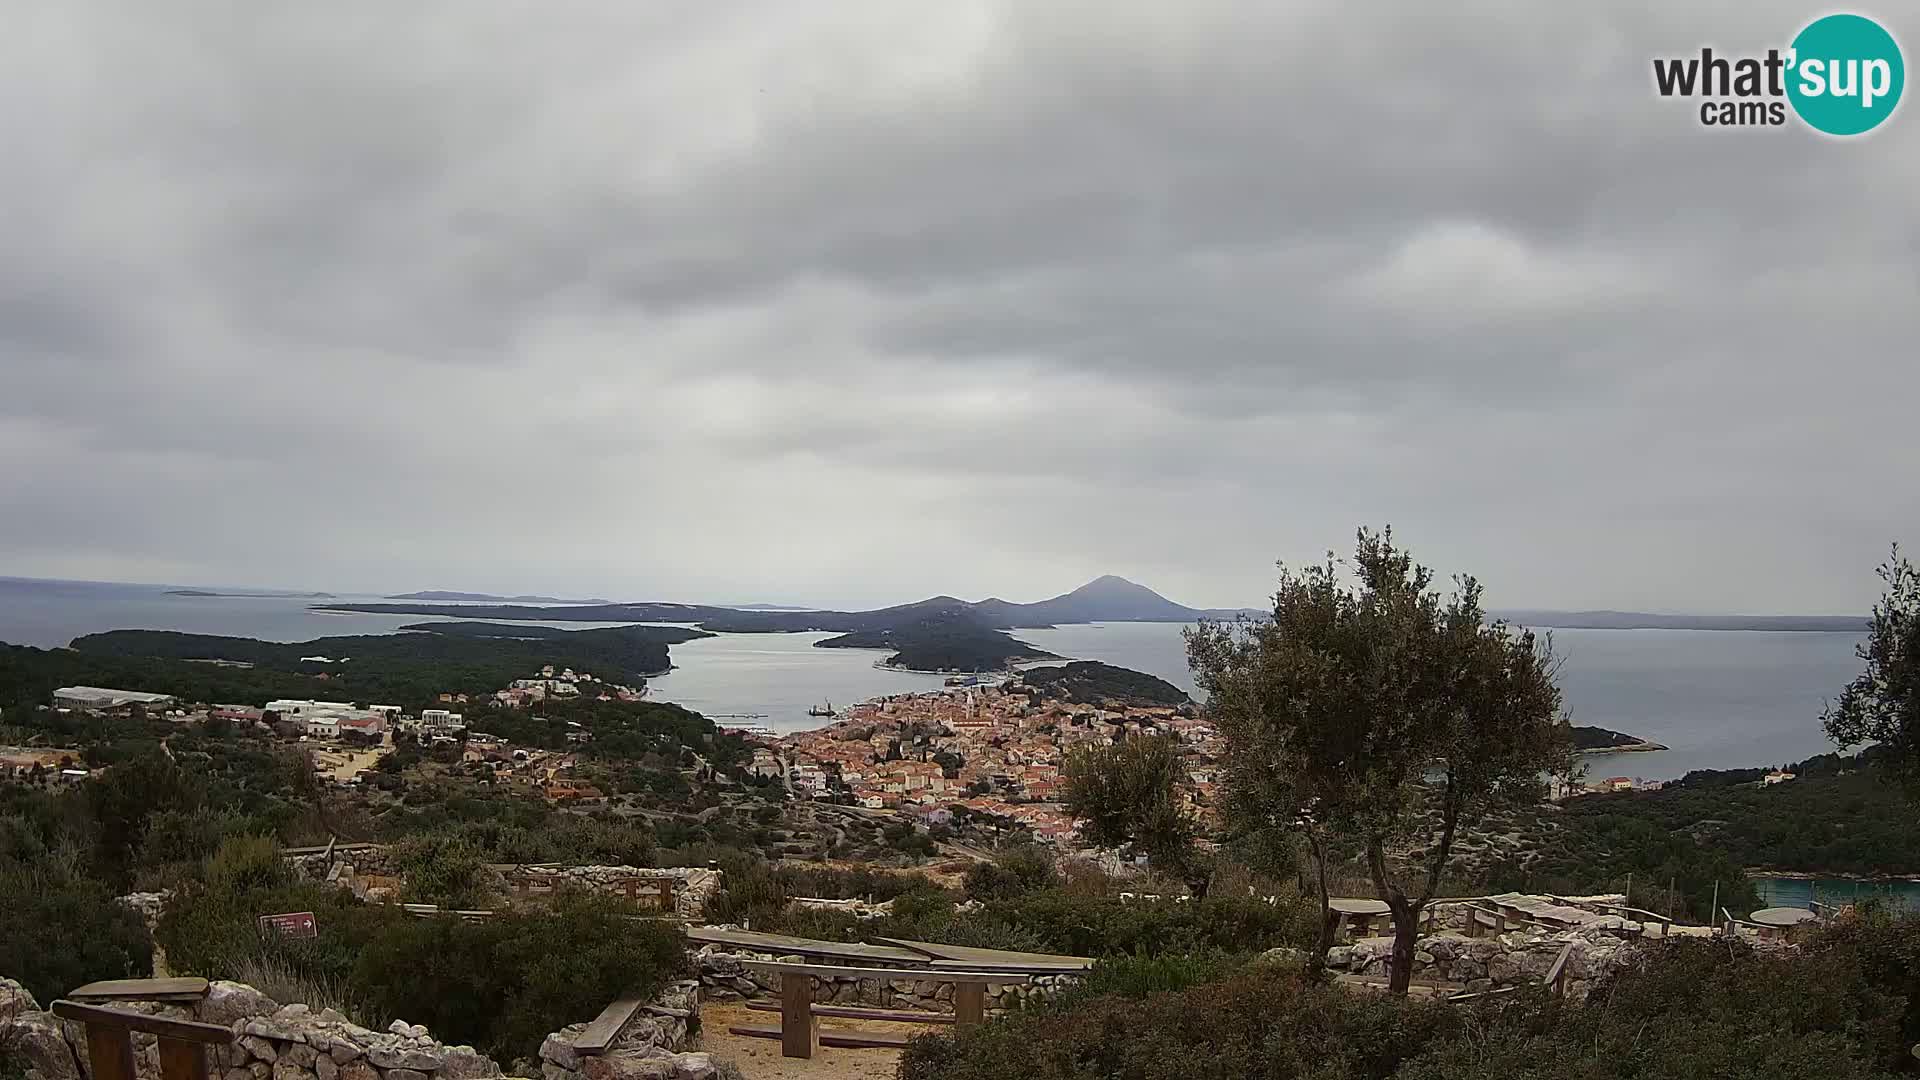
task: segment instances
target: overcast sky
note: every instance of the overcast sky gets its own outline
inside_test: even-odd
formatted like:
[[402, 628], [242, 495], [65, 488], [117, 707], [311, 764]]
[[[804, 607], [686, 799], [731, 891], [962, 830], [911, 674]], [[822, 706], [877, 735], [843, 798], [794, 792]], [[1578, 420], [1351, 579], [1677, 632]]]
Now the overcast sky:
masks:
[[[1717, 132], [1652, 91], [1651, 56], [1783, 46], [1820, 8], [1781, 3], [1432, 5], [972, 2], [88, 3], [4, 3], [0, 94], [0, 574], [346, 590], [439, 588], [721, 602], [894, 603], [938, 592], [1034, 600], [1111, 571], [1198, 606], [1257, 603], [1271, 592], [1274, 560], [1309, 561], [1365, 523], [1391, 523], [1426, 563], [1480, 575], [1495, 606], [1804, 612], [1864, 610], [1889, 542], [1919, 543], [1920, 121], [1912, 101], [1867, 139], [1826, 140], [1801, 127]], [[1877, 14], [1917, 57], [1920, 16], [1888, 3]]]

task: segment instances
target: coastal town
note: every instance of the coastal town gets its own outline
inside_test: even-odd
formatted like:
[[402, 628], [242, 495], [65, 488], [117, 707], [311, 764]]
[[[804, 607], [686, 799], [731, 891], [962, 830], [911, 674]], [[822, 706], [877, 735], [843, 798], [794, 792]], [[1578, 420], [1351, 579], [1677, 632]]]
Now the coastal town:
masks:
[[1196, 813], [1210, 817], [1215, 799], [1213, 766], [1222, 748], [1217, 731], [1188, 705], [1140, 705], [1111, 701], [1092, 703], [1053, 700], [1015, 678], [999, 685], [978, 685], [884, 697], [852, 707], [827, 727], [774, 738], [756, 752], [752, 766], [757, 775], [785, 777], [796, 796], [892, 811], [930, 825], [947, 825], [958, 810], [1024, 827], [1041, 841], [1063, 845], [1076, 839], [1077, 829], [1061, 804], [1063, 760], [1076, 746], [1117, 742], [1133, 734], [1168, 733], [1188, 751], [1188, 804]]

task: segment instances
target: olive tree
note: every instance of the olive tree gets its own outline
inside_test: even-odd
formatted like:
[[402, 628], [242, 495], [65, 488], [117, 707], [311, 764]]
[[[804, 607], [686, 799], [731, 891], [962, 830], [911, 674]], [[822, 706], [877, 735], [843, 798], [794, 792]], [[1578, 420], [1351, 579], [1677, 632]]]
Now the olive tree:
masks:
[[1185, 778], [1177, 743], [1169, 735], [1134, 735], [1114, 744], [1080, 748], [1068, 754], [1063, 764], [1065, 809], [1080, 823], [1081, 838], [1095, 846], [1147, 857], [1150, 866], [1180, 879], [1196, 897], [1204, 895], [1211, 872], [1196, 843], [1199, 833], [1197, 823], [1182, 805], [1181, 791]]
[[[1434, 586], [1434, 574], [1393, 543], [1392, 534], [1361, 529], [1351, 562], [1333, 558], [1295, 573], [1283, 567], [1271, 620], [1203, 624], [1189, 633], [1189, 658], [1226, 745], [1223, 765], [1228, 829], [1247, 834], [1289, 829], [1300, 835], [1311, 857], [1322, 904], [1322, 946], [1331, 941], [1333, 922], [1327, 903], [1327, 863], [1341, 848], [1357, 852], [1396, 925], [1389, 989], [1404, 994], [1410, 981], [1418, 923], [1449, 865], [1459, 833], [1497, 807], [1540, 799], [1547, 773], [1570, 773], [1572, 760], [1549, 643], [1485, 616], [1480, 583], [1463, 575], [1445, 596]], [[1405, 848], [1413, 873], [1403, 881], [1387, 854]]]
[[1912, 794], [1920, 794], [1920, 571], [1901, 555], [1897, 546], [1876, 572], [1885, 583], [1885, 592], [1873, 610], [1867, 638], [1855, 651], [1866, 667], [1823, 712], [1822, 721], [1826, 734], [1844, 750], [1872, 741], [1885, 748], [1887, 764]]

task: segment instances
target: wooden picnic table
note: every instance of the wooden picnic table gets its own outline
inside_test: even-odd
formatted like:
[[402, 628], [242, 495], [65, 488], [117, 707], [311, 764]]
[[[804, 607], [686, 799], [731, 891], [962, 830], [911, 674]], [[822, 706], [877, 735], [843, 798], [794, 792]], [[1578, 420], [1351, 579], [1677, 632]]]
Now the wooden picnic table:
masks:
[[[988, 985], [1028, 985], [1034, 976], [1022, 973], [855, 967], [746, 960], [742, 966], [754, 971], [780, 975], [780, 1023], [779, 1027], [731, 1026], [728, 1031], [739, 1035], [780, 1040], [784, 1057], [811, 1058], [819, 1046], [904, 1048], [907, 1036], [881, 1031], [838, 1031], [822, 1034], [818, 1026], [816, 1007], [813, 1002], [813, 977], [888, 980], [906, 978], [954, 984], [954, 1024], [963, 1028], [985, 1022], [985, 990]], [[902, 1011], [836, 1007], [831, 1015], [879, 1021], [926, 1023], [932, 1022]]]

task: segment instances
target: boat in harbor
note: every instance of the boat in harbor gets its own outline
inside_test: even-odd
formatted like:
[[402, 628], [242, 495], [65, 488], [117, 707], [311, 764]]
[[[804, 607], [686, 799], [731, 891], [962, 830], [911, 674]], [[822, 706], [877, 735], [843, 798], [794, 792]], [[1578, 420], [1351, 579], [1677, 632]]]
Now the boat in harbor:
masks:
[[811, 707], [807, 710], [807, 714], [811, 717], [830, 717], [834, 715], [834, 711], [831, 702], [824, 702], [823, 704]]

